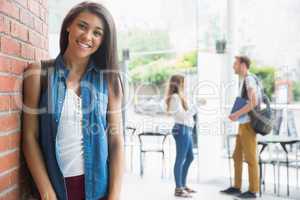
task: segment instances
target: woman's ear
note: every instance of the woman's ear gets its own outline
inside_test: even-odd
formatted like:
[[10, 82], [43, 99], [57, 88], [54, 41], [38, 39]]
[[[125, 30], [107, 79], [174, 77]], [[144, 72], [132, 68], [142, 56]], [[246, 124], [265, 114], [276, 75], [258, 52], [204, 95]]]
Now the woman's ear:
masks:
[[68, 26], [66, 29], [66, 30], [69, 34], [70, 29]]

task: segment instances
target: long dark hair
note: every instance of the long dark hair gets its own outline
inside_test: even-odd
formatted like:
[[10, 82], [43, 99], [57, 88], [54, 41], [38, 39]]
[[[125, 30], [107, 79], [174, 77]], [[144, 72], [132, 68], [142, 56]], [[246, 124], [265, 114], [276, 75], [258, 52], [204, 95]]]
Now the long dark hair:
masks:
[[167, 111], [169, 111], [170, 105], [170, 101], [173, 94], [178, 94], [181, 100], [182, 105], [185, 111], [186, 110], [188, 109], [186, 98], [185, 98], [183, 93], [184, 87], [184, 76], [183, 76], [179, 74], [175, 74], [177, 75], [172, 75], [169, 81], [169, 84], [166, 93], [166, 99]]
[[104, 21], [104, 38], [102, 43], [95, 53], [92, 54], [91, 57], [99, 68], [107, 75], [110, 85], [113, 86], [113, 90], [114, 94], [118, 96], [122, 91], [122, 85], [120, 77], [120, 71], [118, 63], [117, 47], [116, 32], [115, 24], [112, 16], [108, 10], [102, 5], [98, 3], [85, 1], [73, 7], [64, 18], [61, 28], [60, 37], [60, 53], [62, 54], [66, 51], [68, 44], [68, 34], [67, 29], [78, 15], [83, 12], [88, 12], [94, 14], [100, 18]]

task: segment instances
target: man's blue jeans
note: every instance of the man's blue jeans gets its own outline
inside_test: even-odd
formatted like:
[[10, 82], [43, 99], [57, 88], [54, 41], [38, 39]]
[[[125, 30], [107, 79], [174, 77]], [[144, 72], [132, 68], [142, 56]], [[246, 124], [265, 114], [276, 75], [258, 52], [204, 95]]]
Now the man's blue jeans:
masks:
[[176, 185], [176, 188], [185, 187], [186, 185], [186, 180], [189, 167], [194, 158], [193, 155], [193, 151], [192, 132], [192, 128], [181, 124], [175, 124], [172, 130], [173, 136], [175, 140], [176, 144], [176, 159], [174, 167], [174, 173]]

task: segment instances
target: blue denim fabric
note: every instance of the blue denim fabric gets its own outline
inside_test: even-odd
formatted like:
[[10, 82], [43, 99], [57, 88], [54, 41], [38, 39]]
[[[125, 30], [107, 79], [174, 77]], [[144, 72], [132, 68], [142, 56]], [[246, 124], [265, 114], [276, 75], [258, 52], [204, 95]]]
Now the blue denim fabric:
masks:
[[176, 158], [174, 168], [174, 173], [176, 185], [176, 188], [185, 187], [186, 185], [186, 180], [189, 167], [194, 158], [193, 151], [192, 132], [193, 128], [180, 124], [176, 123], [172, 129], [172, 133], [176, 143]]
[[[82, 102], [82, 111], [83, 113], [82, 124], [84, 152], [85, 190], [86, 200], [97, 200], [107, 195], [108, 191], [109, 170], [108, 169], [108, 144], [106, 130], [108, 125], [106, 116], [107, 112], [108, 98], [108, 83], [100, 69], [97, 68], [91, 59], [86, 71], [80, 82], [80, 87]], [[66, 91], [66, 82], [69, 72], [65, 66], [61, 54], [55, 60], [55, 64], [53, 69], [49, 70], [48, 75], [48, 87], [41, 94], [39, 107], [47, 110], [39, 116], [39, 136], [40, 144], [50, 180], [55, 190], [59, 200], [67, 200], [66, 188], [63, 175], [59, 168], [59, 146], [56, 139], [58, 126]]]

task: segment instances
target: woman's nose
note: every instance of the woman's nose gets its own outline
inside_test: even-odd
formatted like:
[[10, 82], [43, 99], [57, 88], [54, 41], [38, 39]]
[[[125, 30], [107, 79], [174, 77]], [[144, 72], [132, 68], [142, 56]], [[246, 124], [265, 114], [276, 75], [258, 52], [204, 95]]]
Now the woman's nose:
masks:
[[92, 31], [87, 31], [83, 34], [83, 38], [88, 41], [92, 40], [92, 36], [93, 38], [92, 33], [93, 35]]

